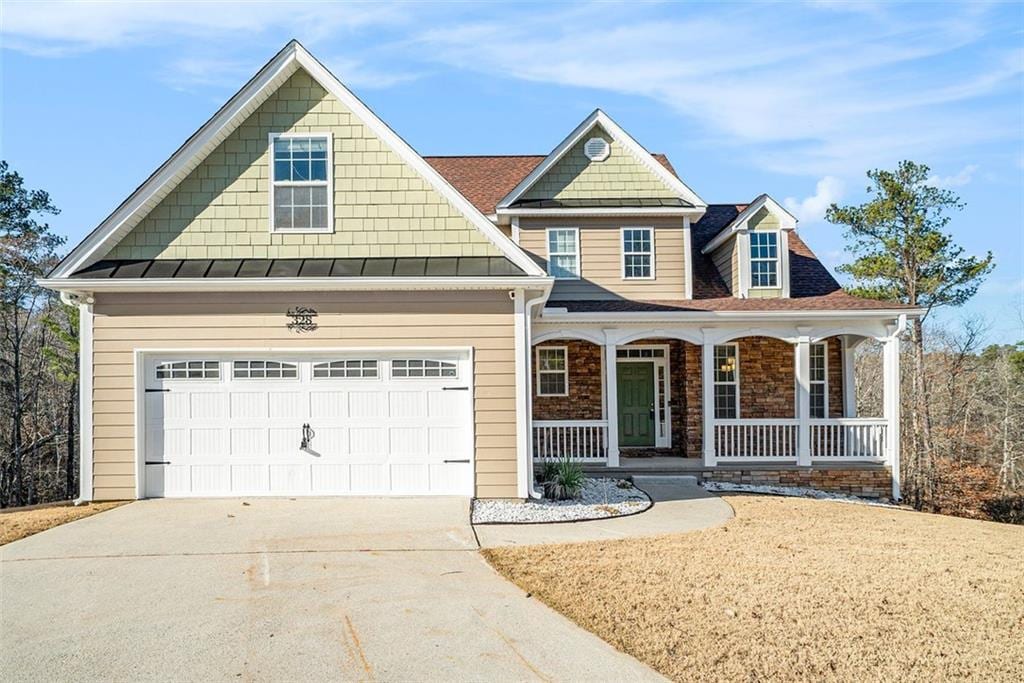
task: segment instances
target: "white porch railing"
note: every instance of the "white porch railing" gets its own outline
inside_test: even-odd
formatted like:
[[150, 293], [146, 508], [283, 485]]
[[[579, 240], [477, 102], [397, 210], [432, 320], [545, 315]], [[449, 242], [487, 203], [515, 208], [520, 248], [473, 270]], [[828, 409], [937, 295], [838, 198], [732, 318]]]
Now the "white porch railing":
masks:
[[729, 420], [716, 420], [714, 424], [714, 442], [716, 459], [723, 461], [754, 460], [795, 460], [797, 456], [799, 422], [795, 419], [731, 419]]
[[558, 460], [566, 457], [572, 460], [586, 462], [604, 462], [607, 457], [607, 420], [533, 420], [533, 434], [534, 458], [538, 460]]
[[881, 418], [839, 418], [812, 420], [810, 426], [810, 452], [813, 460], [873, 461], [884, 459], [885, 455], [887, 431], [887, 421]]
[[[751, 460], [764, 461], [795, 462], [798, 458], [799, 446], [799, 419], [731, 419], [714, 421], [714, 439], [715, 459], [720, 462]], [[833, 419], [812, 419], [809, 424], [809, 452], [813, 461], [835, 460], [846, 461], [883, 461], [886, 454], [887, 421], [881, 418], [837, 418]]]

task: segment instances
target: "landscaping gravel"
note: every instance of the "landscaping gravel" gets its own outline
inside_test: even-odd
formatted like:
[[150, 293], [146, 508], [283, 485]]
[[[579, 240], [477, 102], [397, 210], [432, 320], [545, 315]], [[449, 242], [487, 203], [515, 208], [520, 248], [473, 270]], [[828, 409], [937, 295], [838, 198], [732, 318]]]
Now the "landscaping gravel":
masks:
[[563, 501], [556, 501], [544, 499], [526, 501], [474, 500], [471, 521], [476, 524], [487, 523], [527, 523], [575, 521], [595, 519], [604, 519], [637, 513], [647, 509], [653, 504], [648, 496], [627, 481], [607, 478], [587, 478], [578, 499]]
[[823, 491], [811, 488], [770, 485], [756, 485], [706, 481], [701, 484], [707, 490], [713, 492], [719, 491], [724, 492], [755, 493], [784, 496], [808, 498], [889, 507], [897, 507], [887, 503], [846, 494]]

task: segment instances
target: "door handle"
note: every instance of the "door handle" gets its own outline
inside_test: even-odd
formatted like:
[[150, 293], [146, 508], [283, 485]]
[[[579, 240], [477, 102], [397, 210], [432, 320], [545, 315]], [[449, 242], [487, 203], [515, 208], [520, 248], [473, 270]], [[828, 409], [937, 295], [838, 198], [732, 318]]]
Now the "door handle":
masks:
[[307, 422], [302, 427], [302, 437], [300, 445], [300, 450], [305, 450], [309, 448], [310, 443], [315, 436], [315, 433]]

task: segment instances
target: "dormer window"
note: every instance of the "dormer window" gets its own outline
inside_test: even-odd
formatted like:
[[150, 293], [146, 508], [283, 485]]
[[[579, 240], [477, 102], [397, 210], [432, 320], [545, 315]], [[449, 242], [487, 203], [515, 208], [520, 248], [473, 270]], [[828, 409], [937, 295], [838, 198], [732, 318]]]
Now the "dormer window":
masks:
[[280, 134], [271, 136], [272, 159], [271, 170], [271, 232], [332, 232], [331, 169], [331, 136], [327, 134]]
[[752, 231], [749, 235], [751, 288], [779, 288], [778, 233], [765, 231]]

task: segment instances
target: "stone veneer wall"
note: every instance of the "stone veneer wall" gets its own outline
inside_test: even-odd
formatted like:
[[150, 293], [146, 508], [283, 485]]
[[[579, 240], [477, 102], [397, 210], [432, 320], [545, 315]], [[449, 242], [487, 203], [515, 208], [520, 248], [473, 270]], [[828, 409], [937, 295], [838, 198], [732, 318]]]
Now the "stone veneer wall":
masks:
[[[600, 346], [585, 341], [573, 340], [553, 340], [539, 344], [534, 347], [533, 388], [533, 419], [538, 420], [602, 420], [602, 350]], [[568, 381], [568, 396], [538, 396], [536, 392], [536, 347], [567, 346], [569, 376]]]
[[810, 488], [883, 501], [890, 501], [892, 490], [891, 470], [887, 467], [841, 468], [759, 469], [737, 468], [731, 467], [702, 470], [701, 475], [704, 480], [741, 484], [760, 485], [772, 485]]
[[[738, 340], [740, 361], [741, 418], [795, 418], [794, 350], [792, 346], [780, 340], [764, 337], [746, 337]], [[702, 350], [700, 346], [678, 340], [646, 339], [635, 344], [669, 344], [672, 423], [672, 449], [625, 449], [631, 455], [668, 454], [691, 458], [702, 457]], [[586, 341], [570, 340], [553, 340], [537, 346], [567, 346], [569, 358], [569, 395], [564, 397], [544, 397], [534, 394], [533, 417], [538, 420], [601, 419], [602, 386], [601, 347]], [[828, 346], [829, 417], [842, 415], [842, 380], [841, 347], [838, 338], [829, 338]]]

